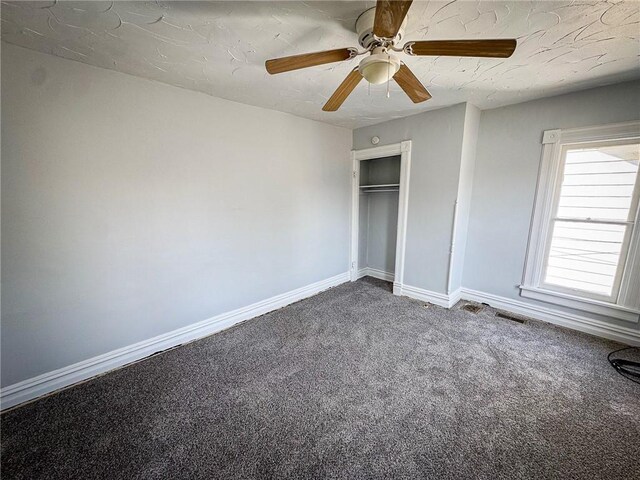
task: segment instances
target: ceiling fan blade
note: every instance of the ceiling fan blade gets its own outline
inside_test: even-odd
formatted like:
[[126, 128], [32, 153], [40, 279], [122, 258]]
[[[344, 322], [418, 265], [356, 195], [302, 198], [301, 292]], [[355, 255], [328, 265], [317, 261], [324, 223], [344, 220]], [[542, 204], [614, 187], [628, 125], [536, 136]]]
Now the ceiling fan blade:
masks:
[[373, 30], [374, 35], [383, 38], [395, 38], [412, 3], [412, 0], [377, 0]]
[[268, 73], [272, 74], [276, 74], [304, 68], [330, 63], [347, 60], [356, 56], [357, 52], [356, 48], [345, 48], [298, 55], [267, 60], [265, 66]]
[[339, 108], [354, 89], [363, 78], [356, 66], [349, 74], [336, 90], [321, 110], [329, 112], [338, 110]]
[[457, 40], [435, 41], [423, 41], [409, 42], [402, 48], [406, 53], [411, 55], [426, 56], [457, 56], [509, 58], [516, 48], [517, 42], [515, 39], [496, 39], [494, 40]]
[[414, 103], [419, 103], [428, 100], [433, 97], [431, 95], [405, 64], [401, 64], [400, 68], [393, 78]]

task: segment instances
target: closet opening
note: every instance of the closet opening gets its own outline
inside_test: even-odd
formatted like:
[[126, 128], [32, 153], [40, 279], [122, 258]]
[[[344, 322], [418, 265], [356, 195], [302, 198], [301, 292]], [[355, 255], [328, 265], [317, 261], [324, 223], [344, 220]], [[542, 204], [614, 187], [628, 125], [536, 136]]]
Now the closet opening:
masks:
[[351, 281], [367, 276], [393, 282], [394, 294], [402, 294], [402, 276], [403, 272], [410, 154], [410, 140], [399, 144], [354, 151], [352, 155], [354, 164], [353, 177], [352, 237], [351, 254]]
[[360, 162], [359, 201], [359, 240], [358, 277], [369, 276], [393, 282], [395, 274], [395, 263], [397, 232], [398, 201], [400, 174], [400, 155], [368, 160]]

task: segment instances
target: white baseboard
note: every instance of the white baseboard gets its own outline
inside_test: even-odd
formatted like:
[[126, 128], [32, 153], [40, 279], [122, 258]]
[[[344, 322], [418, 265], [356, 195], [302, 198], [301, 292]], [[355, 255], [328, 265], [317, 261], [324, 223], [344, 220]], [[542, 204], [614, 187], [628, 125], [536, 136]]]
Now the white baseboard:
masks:
[[493, 307], [513, 313], [580, 331], [631, 345], [640, 346], [640, 331], [600, 321], [572, 313], [557, 310], [549, 307], [545, 307], [487, 293], [463, 288], [460, 295], [462, 299], [488, 304]]
[[453, 292], [449, 294], [449, 302], [450, 308], [454, 306], [461, 300], [462, 300], [462, 288], [459, 288]]
[[394, 288], [394, 294], [401, 295], [427, 302], [446, 308], [450, 308], [456, 304], [460, 299], [460, 290], [457, 290], [449, 295], [403, 284], [398, 289]]
[[569, 313], [551, 308], [536, 305], [487, 293], [464, 288], [459, 289], [449, 295], [444, 294], [406, 285], [394, 285], [394, 294], [406, 296], [447, 308], [451, 308], [461, 300], [468, 300], [488, 304], [492, 307], [539, 320], [628, 344], [640, 346], [640, 331], [596, 320], [573, 313]]
[[349, 281], [349, 273], [346, 272], [335, 276], [247, 306], [211, 318], [92, 358], [5, 387], [0, 390], [0, 405], [3, 410], [34, 399], [144, 358], [155, 353], [204, 337], [228, 328], [238, 323], [267, 313], [316, 294], [327, 289]]
[[395, 277], [394, 273], [390, 272], [387, 272], [369, 267], [366, 267], [359, 270], [357, 277], [358, 279], [363, 277], [368, 276], [386, 281], [393, 282]]
[[[349, 281], [350, 274], [346, 272], [330, 278], [200, 322], [77, 363], [0, 389], [0, 405], [3, 410], [34, 399], [144, 358], [150, 355], [218, 332], [241, 322], [283, 307], [327, 289]], [[627, 344], [640, 346], [640, 331], [591, 319], [586, 317], [470, 289], [462, 288], [449, 295], [409, 286], [394, 283], [394, 294], [403, 295], [450, 309], [461, 299], [484, 303], [506, 311], [581, 331]], [[380, 278], [383, 274], [387, 275], [384, 280], [393, 281], [393, 274], [379, 271], [363, 274]]]

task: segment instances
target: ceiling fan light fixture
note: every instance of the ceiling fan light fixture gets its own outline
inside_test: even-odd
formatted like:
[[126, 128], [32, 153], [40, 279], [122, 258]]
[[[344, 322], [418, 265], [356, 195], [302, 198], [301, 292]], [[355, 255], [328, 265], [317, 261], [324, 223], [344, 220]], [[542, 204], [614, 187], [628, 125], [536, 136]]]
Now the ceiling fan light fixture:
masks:
[[400, 62], [398, 58], [387, 53], [385, 49], [381, 48], [376, 48], [371, 55], [363, 59], [360, 63], [358, 69], [362, 76], [371, 84], [381, 84], [386, 82], [392, 78], [398, 71], [400, 67]]
[[371, 84], [387, 83], [386, 94], [389, 99], [391, 78], [400, 87], [413, 103], [421, 103], [433, 97], [412, 72], [408, 66], [393, 55], [389, 51], [416, 56], [443, 56], [507, 58], [512, 55], [517, 45], [517, 39], [447, 40], [424, 40], [407, 42], [401, 49], [397, 45], [404, 37], [404, 31], [407, 21], [407, 16], [413, 0], [376, 0], [376, 6], [365, 11], [357, 18], [355, 27], [360, 45], [364, 50], [360, 51], [352, 47], [315, 52], [267, 60], [265, 66], [268, 74], [276, 74], [321, 65], [353, 59], [357, 56], [370, 52], [369, 56], [363, 59], [355, 69], [354, 67], [323, 106], [323, 111], [332, 112], [337, 111], [363, 78]]

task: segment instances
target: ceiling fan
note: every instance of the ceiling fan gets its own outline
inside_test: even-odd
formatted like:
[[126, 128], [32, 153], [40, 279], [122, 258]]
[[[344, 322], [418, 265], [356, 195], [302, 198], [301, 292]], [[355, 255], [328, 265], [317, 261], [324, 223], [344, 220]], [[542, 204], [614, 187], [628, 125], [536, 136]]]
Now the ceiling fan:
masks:
[[402, 39], [407, 20], [407, 14], [413, 0], [377, 0], [376, 6], [362, 13], [356, 21], [356, 27], [362, 51], [352, 47], [298, 55], [267, 60], [265, 64], [268, 73], [276, 74], [319, 65], [353, 59], [357, 56], [369, 53], [347, 76], [323, 107], [323, 111], [336, 111], [364, 77], [370, 84], [381, 84], [393, 78], [415, 104], [430, 99], [431, 95], [410, 70], [399, 58], [389, 52], [400, 52], [414, 56], [454, 56], [508, 58], [514, 52], [517, 43], [515, 39], [469, 40], [444, 40], [410, 41], [400, 48], [395, 47]]

